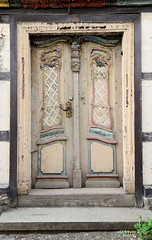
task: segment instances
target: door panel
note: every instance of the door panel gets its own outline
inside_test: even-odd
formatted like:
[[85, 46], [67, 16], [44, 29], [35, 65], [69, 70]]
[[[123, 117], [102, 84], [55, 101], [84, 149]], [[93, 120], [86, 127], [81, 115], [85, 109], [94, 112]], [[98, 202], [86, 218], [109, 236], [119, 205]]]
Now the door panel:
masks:
[[[33, 184], [37, 188], [54, 188], [69, 187], [69, 183], [72, 184], [71, 173], [73, 166], [72, 157], [73, 153], [72, 142], [72, 123], [71, 119], [66, 117], [66, 113], [61, 110], [61, 104], [63, 109], [64, 108], [69, 96], [72, 92], [71, 76], [70, 63], [71, 50], [68, 44], [60, 44], [53, 45], [53, 47], [48, 49], [41, 49], [33, 47], [32, 58], [33, 69], [32, 88], [32, 97], [33, 95], [32, 104], [32, 138], [33, 160], [32, 158], [33, 166]], [[37, 104], [37, 110], [35, 107]]]
[[[120, 91], [118, 96], [116, 95], [118, 90], [121, 85], [121, 63], [120, 56], [116, 55], [117, 51], [120, 49], [120, 45], [116, 47], [105, 47], [99, 44], [89, 42], [85, 43], [82, 43], [81, 48], [81, 60], [80, 81], [80, 118], [81, 126], [80, 130], [81, 152], [81, 162], [83, 181], [83, 186], [90, 187], [103, 187], [105, 182], [105, 186], [114, 187], [119, 187], [121, 178], [120, 177], [118, 182], [118, 176], [123, 176], [122, 175], [122, 150], [120, 147], [121, 143], [118, 143], [117, 139], [122, 139], [121, 108], [121, 101], [122, 97]], [[115, 70], [118, 63], [120, 68], [120, 71]], [[119, 168], [119, 175], [117, 173], [117, 165], [121, 165]], [[120, 109], [115, 108], [118, 105]], [[106, 180], [109, 179], [109, 182]]]

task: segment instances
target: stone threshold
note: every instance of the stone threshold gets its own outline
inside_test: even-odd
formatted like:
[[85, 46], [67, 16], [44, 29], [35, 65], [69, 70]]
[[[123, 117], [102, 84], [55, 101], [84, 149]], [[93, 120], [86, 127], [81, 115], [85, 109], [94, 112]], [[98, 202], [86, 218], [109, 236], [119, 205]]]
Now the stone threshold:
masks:
[[70, 188], [72, 189], [32, 189], [29, 194], [25, 195], [19, 195], [18, 198], [18, 207], [135, 207], [135, 198], [134, 194], [126, 194], [123, 188], [90, 188], [74, 189]]
[[142, 216], [143, 221], [145, 221], [147, 217], [152, 218], [152, 211], [148, 210], [133, 208], [104, 208], [94, 207], [90, 208], [84, 207], [78, 208], [73, 207], [55, 208], [22, 208], [10, 209], [6, 212], [0, 216], [0, 232], [5, 232], [10, 233], [14, 231], [32, 232], [37, 231], [47, 231], [51, 232], [55, 231], [59, 232], [64, 231], [106, 231], [110, 230], [112, 231], [116, 231], [124, 229], [129, 230], [133, 229], [134, 224], [138, 222], [139, 216]]

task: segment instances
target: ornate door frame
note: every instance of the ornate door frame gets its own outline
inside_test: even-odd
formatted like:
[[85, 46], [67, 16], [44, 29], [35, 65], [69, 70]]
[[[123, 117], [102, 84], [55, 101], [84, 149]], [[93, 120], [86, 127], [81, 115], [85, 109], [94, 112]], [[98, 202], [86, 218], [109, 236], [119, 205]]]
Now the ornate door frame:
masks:
[[[45, 22], [44, 23], [38, 22], [18, 22], [17, 30], [18, 36], [17, 43], [18, 41], [18, 177], [17, 182], [18, 194], [27, 194], [31, 188], [31, 116], [31, 72], [30, 39], [31, 34], [51, 34], [55, 35], [64, 34], [90, 34], [94, 35], [106, 33], [111, 33], [122, 34], [122, 85], [123, 107], [122, 111], [123, 131], [123, 153], [124, 177], [123, 186], [127, 193], [134, 193], [135, 189], [134, 162], [135, 157], [134, 138], [134, 62], [134, 25], [132, 22], [118, 23], [54, 23], [50, 24]], [[75, 167], [79, 166], [80, 162], [79, 157], [76, 158]], [[74, 96], [75, 100], [74, 104], [77, 106], [78, 96]], [[78, 114], [75, 114], [74, 120], [77, 124], [78, 118]], [[74, 152], [79, 155], [79, 146], [77, 146], [78, 151]], [[75, 142], [79, 136], [75, 135]], [[76, 170], [76, 179], [79, 174]], [[77, 78], [76, 73], [74, 78]]]

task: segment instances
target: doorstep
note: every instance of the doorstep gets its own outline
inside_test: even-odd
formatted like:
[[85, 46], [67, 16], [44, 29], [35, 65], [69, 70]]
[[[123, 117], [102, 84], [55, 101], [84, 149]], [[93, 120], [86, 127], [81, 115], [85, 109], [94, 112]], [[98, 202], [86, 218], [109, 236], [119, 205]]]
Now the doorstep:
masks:
[[130, 230], [134, 229], [134, 224], [138, 222], [139, 216], [142, 216], [142, 219], [145, 221], [147, 217], [152, 218], [152, 211], [148, 210], [133, 208], [107, 208], [91, 207], [87, 208], [79, 207], [69, 207], [55, 208], [22, 208], [10, 209], [4, 213], [0, 217], [0, 232], [5, 232], [10, 233], [14, 231], [24, 232], [45, 231], [53, 232], [54, 231], [58, 232], [65, 231], [106, 231], [110, 230], [112, 231], [125, 230], [123, 229]]
[[126, 194], [124, 189], [122, 188], [87, 188], [75, 189], [69, 188], [71, 189], [32, 189], [29, 194], [25, 195], [19, 195], [18, 198], [18, 207], [135, 207], [135, 198], [134, 194]]

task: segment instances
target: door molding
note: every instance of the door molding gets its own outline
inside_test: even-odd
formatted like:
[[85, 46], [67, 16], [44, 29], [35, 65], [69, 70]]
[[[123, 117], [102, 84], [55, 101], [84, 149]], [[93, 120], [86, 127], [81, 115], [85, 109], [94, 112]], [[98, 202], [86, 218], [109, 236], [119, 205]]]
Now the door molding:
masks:
[[132, 22], [118, 23], [81, 23], [55, 23], [49, 24], [46, 22], [18, 22], [17, 29], [18, 36], [17, 40], [18, 46], [18, 118], [18, 177], [17, 184], [18, 194], [27, 194], [31, 188], [31, 68], [30, 61], [31, 63], [30, 48], [30, 35], [39, 34], [51, 34], [55, 35], [64, 34], [84, 34], [99, 35], [103, 33], [118, 33], [122, 34], [122, 49], [123, 53], [122, 60], [122, 84], [123, 106], [122, 116], [123, 126], [123, 150], [124, 178], [123, 185], [127, 193], [134, 193], [135, 191], [134, 158], [135, 160], [134, 137], [134, 25]]

